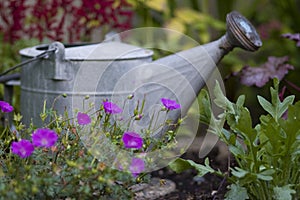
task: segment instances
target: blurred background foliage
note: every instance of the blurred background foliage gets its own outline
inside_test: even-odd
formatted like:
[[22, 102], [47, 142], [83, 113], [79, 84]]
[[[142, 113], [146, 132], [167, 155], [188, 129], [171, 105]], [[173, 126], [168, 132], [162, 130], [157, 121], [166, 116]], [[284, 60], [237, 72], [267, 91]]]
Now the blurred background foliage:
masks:
[[[192, 38], [200, 44], [208, 43], [222, 36], [226, 30], [226, 14], [234, 10], [238, 11], [253, 23], [261, 37], [263, 45], [257, 52], [251, 53], [236, 49], [223, 59], [219, 65], [219, 69], [224, 77], [227, 95], [229, 99], [234, 100], [241, 94], [246, 94], [247, 98], [246, 105], [255, 112], [259, 113], [260, 111], [255, 105], [257, 105], [256, 94], [267, 96], [269, 85], [264, 86], [263, 88], [249, 87], [241, 85], [238, 79], [233, 77], [226, 79], [230, 74], [239, 70], [245, 65], [258, 66], [266, 62], [269, 56], [275, 56], [279, 57], [287, 55], [290, 59], [289, 63], [295, 67], [295, 70], [290, 72], [286, 78], [295, 84], [300, 86], [299, 72], [300, 68], [300, 47], [297, 48], [294, 42], [280, 36], [285, 33], [300, 33], [300, 0], [287, 0], [283, 1], [269, 0], [249, 0], [245, 1], [229, 0], [225, 1], [221, 0], [187, 0], [183, 1], [177, 0], [119, 0], [115, 1], [107, 0], [95, 0], [89, 1], [81, 0], [74, 3], [78, 12], [75, 12], [73, 7], [63, 11], [71, 13], [62, 20], [68, 21], [72, 20], [72, 17], [76, 19], [82, 29], [87, 30], [77, 38], [70, 41], [70, 37], [66, 38], [65, 37], [55, 38], [56, 34], [52, 34], [50, 38], [44, 33], [42, 38], [33, 37], [29, 37], [30, 34], [21, 34], [18, 39], [5, 40], [6, 31], [4, 25], [0, 30], [0, 72], [20, 62], [20, 58], [18, 54], [18, 50], [27, 46], [32, 46], [44, 42], [50, 42], [54, 40], [59, 40], [64, 42], [93, 41], [100, 41], [106, 33], [112, 30], [118, 32], [132, 28], [147, 27], [162, 27], [174, 30], [183, 33]], [[51, 12], [51, 9], [58, 9], [64, 3], [70, 7], [72, 1], [66, 0], [49, 0], [45, 1], [35, 0], [36, 3], [46, 2], [46, 7], [53, 6], [44, 11], [51, 15], [62, 15], [56, 12]], [[30, 21], [30, 15], [19, 15], [25, 20], [17, 23], [24, 23], [24, 27], [28, 27], [28, 23], [42, 23], [38, 22]], [[294, 93], [299, 100], [300, 95], [298, 91], [287, 85], [287, 93]], [[174, 44], [172, 40], [167, 40], [159, 42], [162, 46]], [[105, 12], [99, 8], [107, 6], [111, 7], [112, 13]], [[179, 46], [173, 48], [181, 50], [192, 47], [194, 44], [190, 46]], [[12, 18], [11, 22], [16, 21], [11, 12], [7, 14], [6, 18]], [[17, 2], [25, 2], [25, 4], [16, 4], [13, 6], [22, 6], [26, 5], [26, 0], [16, 1]], [[52, 27], [48, 25], [48, 30], [40, 28], [40, 31], [48, 31]], [[0, 98], [1, 100], [3, 95], [3, 90], [1, 87]], [[58, 34], [67, 35], [67, 33], [59, 31]], [[95, 33], [103, 36], [94, 38]], [[0, 17], [0, 26], [6, 23], [1, 22], [1, 14]], [[107, 17], [99, 18], [99, 14]], [[2, 3], [0, 10], [4, 8]], [[66, 31], [72, 31], [68, 29], [63, 29]], [[116, 12], [118, 15], [111, 15]], [[102, 20], [113, 18], [112, 20]], [[42, 18], [40, 20], [48, 21]], [[20, 25], [17, 28], [22, 29]]]

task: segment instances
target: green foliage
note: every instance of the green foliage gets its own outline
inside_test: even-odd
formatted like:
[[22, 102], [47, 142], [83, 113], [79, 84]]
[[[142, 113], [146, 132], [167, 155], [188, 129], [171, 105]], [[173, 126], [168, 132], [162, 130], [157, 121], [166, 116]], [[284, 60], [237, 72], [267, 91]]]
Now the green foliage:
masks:
[[[158, 124], [156, 118], [161, 114], [165, 114], [171, 112], [171, 108], [164, 107], [157, 113], [153, 114], [149, 127], [138, 134], [143, 134], [143, 142], [140, 148], [126, 148], [122, 139], [124, 132], [131, 130], [131, 124], [139, 120], [144, 116], [143, 112], [145, 100], [141, 104], [137, 103], [132, 115], [119, 124], [114, 120], [112, 115], [117, 113], [108, 112], [103, 104], [96, 112], [92, 104], [89, 105], [87, 113], [89, 114], [84, 113], [90, 120], [79, 123], [80, 119], [69, 118], [66, 110], [64, 115], [58, 115], [56, 110], [52, 107], [46, 108], [46, 100], [40, 116], [44, 124], [43, 126], [55, 131], [58, 135], [58, 140], [55, 145], [50, 148], [35, 148], [33, 154], [26, 158], [21, 158], [14, 153], [12, 149], [12, 143], [18, 141], [25, 139], [30, 140], [32, 133], [36, 128], [32, 122], [27, 128], [22, 122], [22, 116], [16, 112], [14, 119], [16, 131], [12, 131], [8, 126], [0, 127], [0, 176], [0, 199], [63, 199], [67, 198], [84, 199], [129, 199], [133, 198], [133, 193], [129, 187], [138, 182], [145, 181], [149, 178], [146, 174], [136, 177], [146, 169], [134, 174], [130, 169], [131, 165], [115, 156], [122, 151], [127, 151], [131, 156], [135, 153], [144, 153], [150, 150], [155, 150], [159, 149], [168, 150], [172, 149], [176, 143], [177, 126], [184, 120], [180, 118], [177, 123], [167, 119]], [[166, 128], [166, 133], [163, 137], [155, 138], [150, 135], [161, 127]], [[155, 166], [155, 164], [145, 158], [145, 165]], [[98, 158], [96, 151], [101, 153]], [[112, 160], [115, 165], [109, 165]], [[128, 100], [134, 99], [133, 97], [129, 97]], [[119, 147], [116, 151], [112, 148]], [[120, 168], [121, 166], [123, 170], [116, 170]], [[87, 96], [83, 102], [89, 98]]]
[[275, 88], [270, 88], [271, 97], [272, 101], [271, 103], [269, 102], [264, 98], [260, 96], [258, 96], [258, 100], [261, 106], [277, 121], [279, 120], [286, 111], [288, 108], [288, 106], [292, 104], [294, 100], [295, 96], [293, 95], [286, 97], [283, 102], [280, 102], [280, 100], [278, 94], [279, 88], [279, 83], [277, 79], [273, 80], [276, 81], [274, 82]]
[[247, 189], [244, 187], [242, 187], [238, 184], [232, 184], [228, 187], [230, 188], [229, 192], [225, 195], [226, 198], [224, 199], [229, 200], [244, 200], [249, 199], [249, 197], [247, 193]]
[[[122, 198], [129, 199], [132, 195], [128, 188], [128, 187], [135, 182], [130, 174], [123, 173], [117, 170], [113, 170], [104, 166], [100, 170], [98, 166], [102, 163], [90, 165], [93, 157], [85, 152], [78, 158], [72, 158], [71, 153], [75, 155], [81, 152], [77, 150], [71, 149], [59, 150], [59, 152], [45, 152], [41, 151], [36, 153], [33, 158], [26, 160], [21, 160], [15, 157], [10, 160], [6, 158], [3, 162], [3, 172], [2, 179], [0, 182], [0, 193], [1, 199], [59, 199], [68, 197], [71, 198], [81, 199], [106, 197], [114, 199], [115, 198]], [[29, 164], [34, 161], [30, 159], [34, 159], [35, 164]], [[73, 161], [67, 160], [72, 159]]]
[[[225, 18], [221, 20], [217, 19], [207, 12], [206, 8], [210, 5], [203, 4], [200, 8], [197, 2], [192, 0], [188, 1], [164, 0], [153, 0], [149, 1], [135, 0], [128, 0], [133, 6], [137, 15], [140, 16], [137, 19], [138, 27], [162, 27], [176, 31], [186, 35], [187, 36], [192, 38], [199, 43], [203, 44], [208, 42], [212, 40], [215, 36], [218, 33], [225, 30], [226, 26], [224, 20]], [[165, 40], [158, 41], [162, 48], [163, 47], [168, 46], [172, 49], [181, 49], [191, 48], [191, 46], [182, 46], [182, 44], [177, 44], [181, 38], [177, 38], [179, 37]], [[154, 40], [158, 38], [155, 36]], [[215, 34], [210, 34], [213, 32]]]
[[[222, 92], [217, 82], [214, 92], [216, 97], [215, 101], [216, 105], [224, 110], [223, 114], [216, 118], [205, 109], [202, 113], [201, 120], [205, 123], [211, 121], [210, 127], [210, 131], [218, 135], [228, 146], [230, 151], [234, 156], [238, 166], [230, 168], [231, 174], [227, 178], [230, 183], [229, 190], [225, 197], [228, 199], [268, 199], [272, 197], [275, 199], [295, 199], [300, 187], [300, 130], [300, 102], [293, 104], [294, 96], [288, 96], [281, 102], [278, 97], [279, 81], [274, 78], [274, 87], [270, 89], [271, 93], [271, 102], [260, 96], [257, 97], [260, 104], [268, 114], [260, 116], [260, 123], [253, 127], [249, 110], [243, 106], [245, 97], [240, 95], [236, 103], [229, 101]], [[220, 172], [210, 168], [206, 162], [204, 165], [194, 163], [191, 166], [191, 160], [182, 160], [173, 162], [170, 166], [174, 170], [179, 172], [186, 168], [194, 167], [201, 176], [207, 173], [214, 173], [220, 176]], [[208, 105], [209, 100], [207, 92], [203, 90], [200, 96], [204, 97], [202, 108]], [[222, 124], [218, 127], [220, 121], [225, 121], [231, 130], [225, 130]], [[288, 111], [288, 116], [284, 120], [283, 115]], [[221, 176], [228, 176], [224, 174]]]
[[291, 194], [295, 194], [295, 190], [292, 190], [290, 187], [290, 185], [286, 185], [282, 187], [274, 187], [274, 194], [273, 198], [275, 199], [282, 200], [287, 200], [292, 199], [292, 198]]
[[96, 160], [92, 154], [90, 154], [81, 141], [79, 136], [80, 128], [64, 121], [56, 119], [54, 123], [50, 126], [59, 133], [60, 139], [51, 149], [36, 149], [34, 153], [30, 157], [23, 159], [11, 153], [10, 149], [11, 143], [19, 138], [28, 138], [32, 131], [31, 127], [27, 128], [20, 122], [21, 118], [20, 115], [15, 115], [16, 127], [18, 131], [18, 136], [7, 128], [3, 132], [0, 139], [0, 156], [1, 160], [0, 173], [1, 178], [0, 183], [0, 199], [57, 199], [74, 198], [79, 199], [102, 198], [115, 199], [117, 198], [128, 199], [134, 196], [128, 187], [136, 182], [135, 178], [129, 173], [110, 168], [103, 163]]
[[205, 165], [200, 165], [191, 160], [186, 160], [179, 158], [177, 159], [171, 163], [169, 165], [170, 168], [177, 173], [180, 173], [186, 170], [187, 169], [191, 168], [195, 168], [198, 172], [197, 176], [201, 177], [208, 173], [214, 173], [221, 174], [221, 172], [215, 170], [209, 166], [209, 160], [207, 157], [205, 160]]
[[35, 39], [29, 39], [31, 40], [25, 39], [21, 39], [17, 41], [13, 44], [3, 41], [3, 37], [1, 31], [0, 34], [0, 72], [2, 72], [10, 67], [11, 67], [19, 63], [20, 61], [19, 50], [20, 50], [26, 47], [33, 46], [38, 44], [38, 41]]

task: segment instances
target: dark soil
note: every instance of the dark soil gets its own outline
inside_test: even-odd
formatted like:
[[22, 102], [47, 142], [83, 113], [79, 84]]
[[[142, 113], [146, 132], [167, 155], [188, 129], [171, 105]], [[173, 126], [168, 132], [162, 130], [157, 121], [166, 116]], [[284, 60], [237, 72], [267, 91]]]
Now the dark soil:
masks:
[[[162, 179], [168, 179], [173, 181], [176, 185], [176, 189], [174, 192], [170, 193], [165, 196], [158, 198], [160, 200], [178, 200], [185, 200], [200, 199], [198, 200], [207, 199], [213, 199], [215, 200], [224, 199], [224, 196], [227, 191], [226, 188], [228, 184], [225, 179], [212, 174], [208, 174], [203, 177], [195, 179], [194, 178], [197, 174], [196, 170], [191, 169], [179, 174], [177, 174], [168, 168], [167, 167], [152, 173], [152, 177], [158, 177]], [[226, 172], [228, 168], [228, 156], [220, 158], [219, 154], [223, 153], [224, 149], [220, 148], [217, 144], [208, 155], [210, 162], [211, 166], [215, 169], [219, 169], [223, 172]], [[190, 159], [198, 163], [203, 163], [205, 159], [200, 159], [198, 156], [199, 153], [195, 147], [191, 148], [181, 157], [186, 159]]]

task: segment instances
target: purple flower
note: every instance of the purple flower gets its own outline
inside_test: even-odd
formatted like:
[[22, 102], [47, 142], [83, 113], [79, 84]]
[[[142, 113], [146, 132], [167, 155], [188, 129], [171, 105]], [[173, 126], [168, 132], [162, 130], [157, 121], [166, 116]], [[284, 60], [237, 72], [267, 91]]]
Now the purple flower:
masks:
[[283, 34], [282, 37], [287, 38], [296, 42], [296, 46], [299, 47], [300, 47], [300, 33], [293, 34], [289, 33], [285, 34]]
[[103, 104], [105, 112], [111, 114], [117, 114], [122, 112], [122, 109], [120, 108], [115, 104], [111, 102], [105, 101], [104, 100]]
[[11, 149], [13, 153], [21, 157], [21, 158], [25, 158], [30, 156], [34, 150], [34, 146], [33, 145], [30, 141], [23, 139], [18, 142], [13, 142], [11, 146]]
[[143, 160], [139, 158], [133, 158], [129, 167], [130, 172], [131, 172], [134, 177], [138, 176], [138, 174], [139, 174], [145, 170], [145, 164]]
[[276, 77], [280, 80], [282, 80], [289, 71], [294, 69], [294, 66], [291, 65], [287, 63], [290, 59], [286, 56], [282, 57], [276, 57], [270, 56], [269, 58], [268, 56], [268, 61], [262, 65], [258, 67], [254, 67], [246, 66], [243, 67], [240, 72], [233, 74], [236, 76], [240, 76], [240, 79], [241, 83], [247, 86], [251, 86], [254, 85], [258, 87], [263, 87], [269, 80], [274, 78]]
[[0, 108], [2, 111], [3, 112], [12, 112], [14, 109], [10, 104], [4, 101], [0, 101]]
[[79, 112], [78, 111], [77, 118], [78, 124], [82, 125], [86, 125], [91, 123], [91, 119], [88, 114], [83, 113]]
[[124, 144], [125, 148], [141, 148], [143, 145], [143, 140], [140, 136], [140, 135], [134, 132], [124, 132], [122, 139], [122, 140]]
[[42, 129], [38, 129], [33, 133], [32, 137], [32, 141], [34, 145], [34, 146], [41, 147], [52, 147], [56, 142], [58, 138], [58, 134], [57, 136], [56, 132], [46, 128], [40, 128]]
[[169, 110], [173, 110], [181, 108], [180, 104], [178, 104], [175, 100], [165, 99], [167, 98], [162, 98], [161, 101], [168, 111]]

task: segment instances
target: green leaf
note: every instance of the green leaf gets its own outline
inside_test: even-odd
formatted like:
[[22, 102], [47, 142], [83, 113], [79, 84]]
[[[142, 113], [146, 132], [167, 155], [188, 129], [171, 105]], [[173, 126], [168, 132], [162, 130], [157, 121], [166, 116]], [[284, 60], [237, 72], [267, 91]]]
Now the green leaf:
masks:
[[273, 188], [274, 194], [273, 198], [277, 200], [292, 200], [292, 194], [294, 194], [297, 192], [289, 187], [292, 185], [286, 185], [282, 187], [279, 187], [277, 186]]
[[203, 176], [208, 173], [212, 173], [217, 172], [209, 166], [209, 161], [207, 157], [205, 160], [205, 165], [200, 164], [193, 162], [195, 161], [189, 160], [185, 160], [180, 158], [178, 159], [177, 159], [171, 163], [169, 165], [170, 168], [177, 173], [180, 173], [188, 169], [192, 168], [196, 169], [198, 173], [197, 176]]
[[13, 120], [16, 122], [20, 122], [22, 120], [23, 116], [19, 113], [16, 114], [16, 112], [13, 117]]
[[237, 107], [243, 107], [245, 100], [245, 95], [240, 95], [238, 98], [236, 103]]
[[242, 158], [245, 156], [245, 153], [243, 149], [242, 148], [238, 148], [237, 146], [230, 145], [229, 148], [230, 151], [235, 157]]
[[239, 186], [241, 185], [235, 184], [231, 184], [229, 187], [230, 190], [226, 193], [225, 198], [226, 196], [225, 200], [244, 200], [249, 199], [248, 192], [247, 194], [247, 189], [244, 187]]
[[279, 94], [278, 96], [279, 92], [279, 81], [276, 77], [273, 81], [274, 88], [271, 87], [270, 90], [272, 103], [273, 105], [277, 105], [280, 101], [279, 98]]
[[248, 173], [249, 175], [249, 172], [245, 170], [238, 167], [233, 168], [235, 169], [231, 169], [232, 171], [232, 175], [236, 176], [238, 178], [242, 178], [246, 176]]
[[257, 97], [260, 104], [264, 109], [266, 111], [277, 121], [287, 110], [290, 104], [291, 105], [293, 103], [295, 96], [293, 95], [291, 95], [287, 97], [282, 101], [284, 102], [280, 102], [279, 95], [279, 83], [278, 79], [275, 78], [274, 81], [274, 88], [271, 87], [270, 89], [271, 97], [271, 103], [264, 98], [260, 96]]
[[282, 128], [286, 134], [286, 137], [284, 146], [288, 155], [292, 155], [294, 160], [296, 158], [295, 156], [297, 155], [300, 150], [300, 111], [300, 101], [299, 101], [294, 104], [296, 105], [290, 105], [288, 111], [288, 116], [286, 120], [282, 120], [280, 124]]
[[218, 82], [216, 80], [216, 85], [214, 89], [214, 94], [216, 98], [214, 101], [216, 105], [223, 109], [228, 111], [233, 114], [235, 114], [234, 110], [233, 103], [229, 101], [223, 93], [221, 88]]
[[179, 158], [169, 164], [168, 166], [174, 171], [177, 173], [180, 173], [191, 168], [192, 168], [191, 164], [186, 160]]
[[282, 137], [281, 130], [281, 128], [278, 123], [276, 123], [275, 119], [268, 115], [269, 116], [261, 116], [260, 118], [261, 124], [260, 137], [260, 141], [263, 142], [268, 141], [272, 148], [268, 150], [268, 146], [265, 147], [267, 151], [271, 154], [275, 154], [279, 152], [282, 152], [282, 149], [280, 148], [282, 145], [283, 140], [284, 142], [284, 137]]
[[252, 121], [250, 113], [248, 109], [244, 107], [237, 108], [236, 106], [236, 113], [235, 115], [229, 114], [227, 116], [227, 122], [230, 127], [231, 130], [242, 136], [245, 143], [248, 147], [247, 147], [248, 149], [249, 145], [253, 145], [256, 140], [257, 136], [257, 132], [252, 126]]
[[271, 103], [269, 102], [264, 98], [258, 95], [258, 97], [257, 97], [260, 104], [264, 109], [266, 111], [274, 118], [275, 118], [275, 112], [273, 107]]
[[224, 113], [226, 117], [227, 122], [231, 129], [237, 133], [242, 134], [245, 140], [248, 140], [248, 144], [253, 143], [255, 140], [257, 136], [256, 132], [252, 127], [252, 121], [249, 110], [243, 106], [245, 100], [245, 96], [243, 95], [240, 96], [235, 104], [229, 101], [224, 95], [218, 82], [216, 82], [216, 85], [214, 89], [214, 93], [216, 97], [215, 101], [216, 105], [226, 110], [225, 111]]
[[273, 169], [268, 169], [266, 170], [265, 170], [262, 172], [258, 174], [257, 173], [257, 178], [265, 181], [269, 181], [273, 180], [272, 174], [273, 175], [276, 171]]
[[201, 176], [199, 177], [203, 176], [208, 173], [212, 173], [217, 172], [209, 166], [209, 158], [206, 158], [205, 161], [205, 165], [203, 165], [193, 162], [195, 161], [189, 160], [188, 161], [191, 165], [192, 166], [196, 169], [198, 173], [197, 176]]
[[201, 123], [210, 124], [211, 118], [211, 113], [212, 113], [210, 100], [208, 92], [204, 89], [203, 88], [200, 92], [199, 97], [198, 95], [199, 100], [200, 118]]
[[200, 122], [205, 123], [203, 124], [209, 125], [208, 130], [210, 132], [222, 138], [222, 132], [225, 120], [225, 116], [223, 116], [219, 115], [219, 119], [214, 118], [214, 114], [211, 108], [211, 105], [210, 98], [208, 93], [204, 88], [200, 93], [198, 97], [200, 113]]
[[290, 105], [292, 104], [295, 98], [295, 96], [293, 95], [289, 95], [291, 96], [286, 97], [280, 105], [278, 112], [278, 116], [280, 117], [285, 113], [289, 106]]
[[259, 174], [266, 175], [272, 175], [277, 171], [273, 169], [268, 169], [263, 171]]
[[216, 87], [215, 85], [214, 93], [216, 97], [215, 101], [216, 105], [224, 109], [225, 109], [224, 115], [230, 128], [237, 133], [242, 134], [244, 138], [248, 144], [253, 143], [257, 136], [256, 132], [252, 127], [252, 122], [251, 118], [250, 113], [247, 108], [243, 107], [244, 102], [245, 100], [245, 96], [243, 96], [243, 95], [239, 97], [236, 104], [233, 103], [228, 100], [224, 95], [218, 82], [216, 82]]

